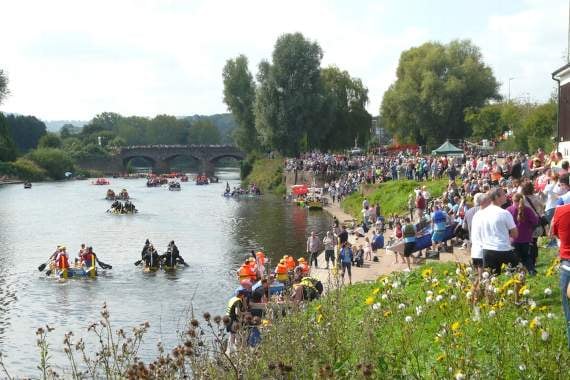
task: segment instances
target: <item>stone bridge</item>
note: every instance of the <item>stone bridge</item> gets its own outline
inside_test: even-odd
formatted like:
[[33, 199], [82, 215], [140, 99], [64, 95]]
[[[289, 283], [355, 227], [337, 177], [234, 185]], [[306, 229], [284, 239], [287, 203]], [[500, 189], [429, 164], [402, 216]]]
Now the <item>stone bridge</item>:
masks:
[[239, 161], [245, 159], [245, 153], [240, 150], [236, 147], [231, 145], [148, 145], [144, 146], [137, 146], [121, 147], [118, 152], [117, 157], [121, 161], [123, 169], [126, 169], [129, 161], [135, 158], [143, 158], [152, 163], [153, 171], [160, 172], [168, 172], [170, 169], [170, 164], [172, 160], [178, 157], [190, 157], [200, 162], [202, 171], [209, 173], [213, 173], [214, 164], [220, 159], [228, 157], [233, 158]]

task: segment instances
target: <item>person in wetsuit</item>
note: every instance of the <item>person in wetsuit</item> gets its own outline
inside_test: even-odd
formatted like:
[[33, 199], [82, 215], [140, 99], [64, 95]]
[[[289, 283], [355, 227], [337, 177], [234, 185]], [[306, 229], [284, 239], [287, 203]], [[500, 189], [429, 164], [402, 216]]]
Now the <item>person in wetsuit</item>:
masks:
[[184, 265], [185, 263], [184, 259], [180, 256], [179, 251], [174, 241], [171, 241], [168, 246], [167, 251], [164, 255], [161, 256], [164, 265], [171, 267], [175, 266], [178, 262]]
[[160, 266], [160, 257], [158, 253], [151, 243], [143, 257], [143, 259], [146, 267], [156, 268]]

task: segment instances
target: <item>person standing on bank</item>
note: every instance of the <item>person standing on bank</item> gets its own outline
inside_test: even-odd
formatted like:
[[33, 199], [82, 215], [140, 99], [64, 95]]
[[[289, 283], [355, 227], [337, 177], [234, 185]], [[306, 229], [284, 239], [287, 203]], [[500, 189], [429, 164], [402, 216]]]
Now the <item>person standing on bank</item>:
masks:
[[335, 262], [334, 251], [335, 241], [330, 231], [327, 231], [326, 235], [323, 240], [323, 244], [325, 251], [325, 255], [326, 269], [329, 269], [329, 260], [331, 261], [333, 266], [334, 266]]
[[320, 246], [320, 241], [318, 237], [315, 232], [316, 231], [312, 231], [310, 236], [307, 241], [307, 246], [306, 250], [309, 255], [310, 265], [313, 265], [314, 262], [314, 268], [318, 268], [317, 258]]
[[339, 260], [341, 264], [342, 268], [342, 280], [344, 284], [344, 279], [345, 271], [349, 272], [348, 273], [349, 280], [349, 284], [352, 284], [351, 279], [351, 270], [353, 259], [353, 253], [348, 243], [344, 243], [339, 255]]
[[551, 224], [551, 235], [556, 237], [559, 239], [560, 271], [560, 284], [563, 310], [565, 315], [566, 323], [568, 346], [570, 350], [570, 268], [570, 204], [556, 207]]
[[502, 264], [509, 264], [515, 267], [519, 262], [518, 257], [512, 252], [511, 239], [516, 239], [518, 235], [518, 231], [512, 215], [508, 211], [501, 208], [506, 201], [506, 196], [502, 188], [496, 187], [489, 192], [491, 204], [483, 210], [479, 211], [482, 215], [475, 221], [481, 223], [480, 229], [478, 229], [479, 236], [477, 240], [480, 241], [482, 246], [485, 266], [489, 268], [497, 274], [501, 274], [501, 268]]

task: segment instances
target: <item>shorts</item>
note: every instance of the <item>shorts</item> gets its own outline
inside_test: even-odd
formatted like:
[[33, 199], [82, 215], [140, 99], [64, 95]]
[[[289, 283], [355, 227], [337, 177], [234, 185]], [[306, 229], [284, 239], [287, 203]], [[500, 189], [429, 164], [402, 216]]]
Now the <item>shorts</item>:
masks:
[[410, 257], [413, 252], [414, 252], [416, 243], [415, 241], [413, 242], [409, 242], [405, 243], [404, 248], [404, 256], [406, 257]]
[[432, 237], [432, 242], [436, 243], [443, 242], [445, 235], [445, 231], [437, 231], [437, 230], [433, 232]]
[[472, 258], [472, 264], [474, 268], [483, 268], [484, 266], [484, 262], [482, 258]]
[[348, 275], [351, 276], [351, 271], [352, 263], [348, 263], [342, 262], [342, 274], [344, 278], [345, 269], [347, 272], [348, 270]]

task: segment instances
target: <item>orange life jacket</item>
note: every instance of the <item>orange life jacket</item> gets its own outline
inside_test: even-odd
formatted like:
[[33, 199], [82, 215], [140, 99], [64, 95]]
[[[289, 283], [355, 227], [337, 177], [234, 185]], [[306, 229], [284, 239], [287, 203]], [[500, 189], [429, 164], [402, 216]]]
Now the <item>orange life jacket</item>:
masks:
[[251, 270], [250, 266], [246, 264], [242, 264], [238, 272], [238, 274], [240, 281], [251, 277]]
[[286, 260], [286, 264], [287, 270], [292, 271], [296, 266], [295, 259], [291, 256], [289, 256]]
[[284, 264], [279, 263], [277, 266], [275, 271], [277, 280], [280, 281], [286, 281], [288, 280], [287, 269], [286, 265]]
[[62, 254], [60, 253], [57, 258], [56, 265], [58, 269], [65, 269], [69, 268], [69, 263], [67, 254]]

